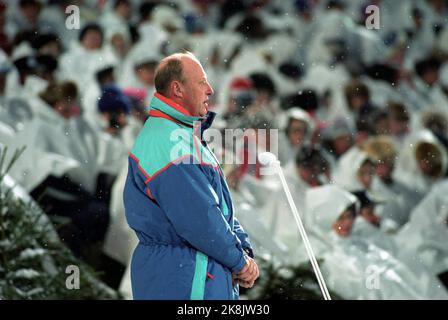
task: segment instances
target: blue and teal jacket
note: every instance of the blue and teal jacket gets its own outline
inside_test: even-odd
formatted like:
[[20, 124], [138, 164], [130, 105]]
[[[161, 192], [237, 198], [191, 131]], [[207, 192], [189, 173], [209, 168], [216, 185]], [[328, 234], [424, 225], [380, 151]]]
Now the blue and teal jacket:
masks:
[[127, 178], [124, 191], [124, 202], [127, 221], [139, 238], [139, 243], [133, 254], [131, 265], [131, 279], [134, 299], [238, 299], [238, 287], [232, 284], [232, 273], [241, 270], [245, 263], [244, 253], [251, 252], [251, 246], [247, 235], [235, 217], [230, 193], [222, 170], [214, 155], [202, 139], [202, 134], [212, 123], [215, 114], [210, 112], [203, 118], [190, 116], [187, 110], [157, 92], [151, 102], [150, 116], [139, 134], [131, 151]]

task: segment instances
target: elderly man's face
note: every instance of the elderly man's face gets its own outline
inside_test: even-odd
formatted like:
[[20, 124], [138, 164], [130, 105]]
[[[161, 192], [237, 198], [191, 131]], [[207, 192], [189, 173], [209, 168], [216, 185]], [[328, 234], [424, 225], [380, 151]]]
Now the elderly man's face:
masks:
[[189, 111], [192, 116], [205, 116], [208, 110], [208, 106], [209, 96], [213, 94], [213, 90], [207, 79], [205, 72], [199, 62], [187, 57], [183, 59], [184, 72], [186, 80], [183, 85], [183, 106]]

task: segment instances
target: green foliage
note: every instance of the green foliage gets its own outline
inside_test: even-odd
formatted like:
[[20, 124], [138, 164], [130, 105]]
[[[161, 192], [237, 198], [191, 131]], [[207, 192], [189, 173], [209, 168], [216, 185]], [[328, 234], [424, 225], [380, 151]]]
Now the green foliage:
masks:
[[[4, 180], [8, 171], [20, 155], [21, 151], [15, 153], [9, 164], [5, 166], [6, 149], [0, 156], [0, 299], [114, 299], [119, 298], [118, 294], [98, 280], [93, 270], [87, 265], [73, 256], [71, 252], [60, 242], [51, 222], [45, 214], [34, 201], [28, 200], [18, 195], [13, 188], [5, 184]], [[80, 288], [69, 290], [66, 285], [66, 278], [71, 275], [66, 273], [66, 268], [71, 265], [79, 267]]]

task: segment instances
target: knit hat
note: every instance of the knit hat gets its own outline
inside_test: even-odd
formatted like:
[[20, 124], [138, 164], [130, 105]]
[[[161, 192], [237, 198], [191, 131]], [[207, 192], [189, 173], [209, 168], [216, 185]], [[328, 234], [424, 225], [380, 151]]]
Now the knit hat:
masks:
[[129, 98], [117, 87], [113, 85], [108, 85], [103, 87], [102, 94], [98, 102], [98, 108], [101, 113], [110, 112], [124, 112], [128, 114], [130, 113], [131, 106], [131, 102]]
[[125, 87], [127, 88], [123, 88], [123, 93], [129, 97], [134, 98], [142, 102], [144, 102], [146, 98], [147, 94], [147, 92], [144, 88], [136, 87]]
[[248, 97], [252, 97], [252, 99], [255, 95], [255, 89], [253, 81], [249, 78], [241, 77], [237, 77], [232, 80], [232, 81], [230, 85], [230, 96], [233, 98]]

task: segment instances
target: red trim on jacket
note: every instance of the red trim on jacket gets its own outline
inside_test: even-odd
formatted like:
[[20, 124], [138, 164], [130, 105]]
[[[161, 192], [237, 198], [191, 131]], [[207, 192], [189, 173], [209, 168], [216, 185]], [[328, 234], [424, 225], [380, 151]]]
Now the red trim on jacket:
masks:
[[170, 99], [156, 92], [154, 95], [157, 98], [181, 113], [188, 116], [192, 116], [189, 111], [177, 103]]
[[179, 124], [186, 126], [190, 128], [192, 128], [194, 127], [190, 125], [182, 122], [174, 118], [163, 112], [159, 110], [153, 109], [154, 110], [150, 110], [149, 115], [153, 117], [157, 117], [164, 118]]
[[149, 187], [147, 187], [147, 193], [150, 198], [155, 201], [155, 199], [152, 194]]
[[[139, 163], [139, 159], [134, 155], [131, 153], [130, 152], [130, 157], [137, 163], [137, 167], [142, 174], [146, 177], [146, 179], [144, 183], [146, 184], [149, 182], [150, 178], [150, 177], [140, 165]], [[149, 197], [153, 200], [155, 200], [150, 191], [149, 187], [147, 187], [147, 193]]]
[[163, 167], [154, 173], [148, 180], [148, 182], [153, 179], [159, 174], [165, 170], [172, 165], [175, 164], [181, 160], [194, 155], [190, 154], [187, 154], [187, 155], [182, 156], [168, 163]]
[[[139, 160], [136, 156], [131, 153], [130, 152], [130, 157], [137, 162], [137, 166], [143, 175], [147, 178], [144, 183], [147, 187], [147, 193], [150, 198], [155, 201], [155, 199], [152, 194], [148, 185], [148, 183], [158, 175], [169, 168], [171, 165], [175, 164], [183, 159], [184, 159], [191, 156], [194, 160], [194, 156], [192, 154], [188, 154], [180, 157], [168, 163], [163, 167], [157, 171], [151, 176], [146, 173], [144, 169], [140, 166], [139, 161]], [[193, 161], [193, 164], [197, 164], [210, 166], [214, 169], [220, 171], [218, 170], [219, 166], [219, 165], [214, 166], [214, 165], [209, 163], [203, 162], [198, 163], [194, 163]]]
[[138, 168], [147, 179], [147, 180], [144, 182], [147, 183], [146, 181], [149, 181], [150, 176], [146, 173], [144, 169], [140, 166], [139, 161], [139, 160], [136, 156], [131, 153], [130, 152], [130, 157], [136, 161], [137, 162], [137, 166]]

